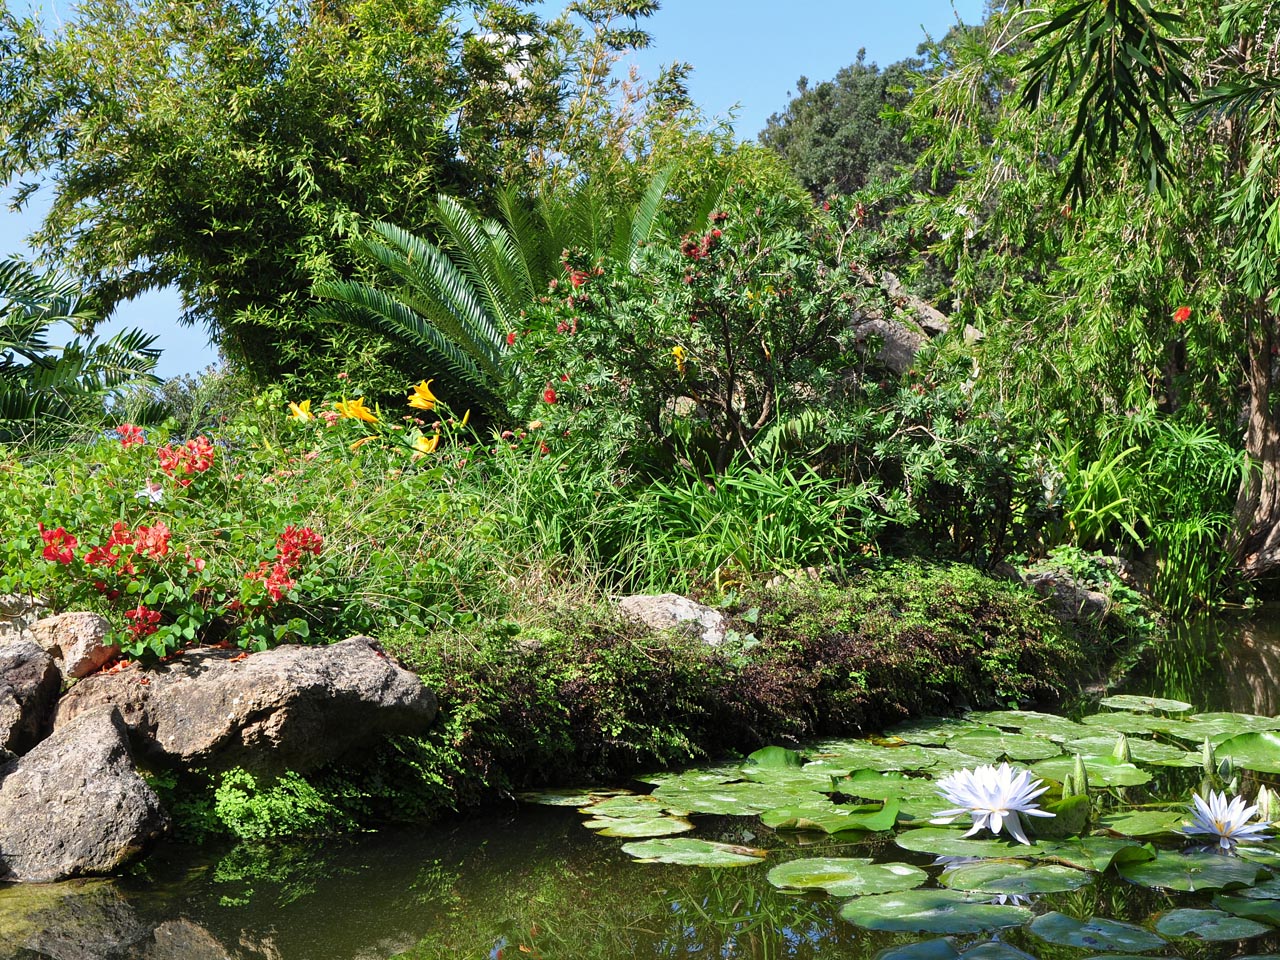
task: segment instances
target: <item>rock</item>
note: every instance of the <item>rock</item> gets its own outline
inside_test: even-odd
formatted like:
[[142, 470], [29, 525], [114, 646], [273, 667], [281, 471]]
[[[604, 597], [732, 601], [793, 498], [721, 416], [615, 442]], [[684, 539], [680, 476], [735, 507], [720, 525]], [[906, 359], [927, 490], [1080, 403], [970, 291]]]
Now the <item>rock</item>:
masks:
[[98, 706], [61, 727], [24, 756], [0, 769], [0, 879], [43, 882], [115, 872], [168, 829], [168, 821], [153, 790], [137, 774], [130, 751], [126, 730], [116, 709]]
[[356, 637], [328, 646], [285, 646], [245, 656], [231, 650], [205, 648], [145, 670], [135, 664], [113, 674], [97, 674], [82, 681], [61, 698], [54, 729], [105, 703], [118, 707], [140, 755], [155, 764], [177, 767], [201, 766], [225, 769], [237, 765], [258, 773], [307, 772], [388, 734], [425, 732], [436, 716], [436, 699], [416, 675], [391, 662], [372, 638]]
[[0, 747], [18, 754], [25, 753], [46, 737], [52, 728], [53, 712], [61, 685], [61, 676], [52, 658], [35, 643], [28, 639], [0, 645]]
[[175, 919], [162, 922], [152, 933], [151, 940], [142, 953], [142, 960], [228, 960], [234, 955], [205, 928], [187, 919]]
[[618, 605], [620, 612], [626, 616], [644, 623], [653, 630], [661, 630], [677, 628], [693, 636], [699, 636], [708, 646], [717, 646], [724, 642], [727, 627], [724, 618], [718, 611], [675, 594], [635, 595], [623, 598]]
[[5, 960], [109, 960], [138, 957], [137, 950], [146, 944], [152, 925], [143, 921], [117, 888], [108, 880], [91, 880], [54, 884], [31, 884], [9, 887], [0, 898], [0, 945], [11, 946], [12, 953], [0, 946], [0, 957]]
[[1102, 621], [1109, 614], [1112, 605], [1109, 596], [1091, 588], [1074, 577], [1067, 570], [1054, 570], [1031, 574], [1027, 582], [1040, 595], [1047, 598], [1054, 613], [1059, 619], [1068, 622], [1088, 621], [1096, 623]]
[[0, 598], [0, 644], [23, 638], [25, 633], [38, 618], [47, 606], [42, 599], [22, 594], [2, 594]]
[[75, 680], [88, 676], [116, 657], [120, 650], [119, 645], [105, 642], [112, 632], [112, 625], [105, 618], [89, 612], [68, 612], [39, 620], [30, 629], [30, 636], [51, 654], [61, 660], [64, 675]]

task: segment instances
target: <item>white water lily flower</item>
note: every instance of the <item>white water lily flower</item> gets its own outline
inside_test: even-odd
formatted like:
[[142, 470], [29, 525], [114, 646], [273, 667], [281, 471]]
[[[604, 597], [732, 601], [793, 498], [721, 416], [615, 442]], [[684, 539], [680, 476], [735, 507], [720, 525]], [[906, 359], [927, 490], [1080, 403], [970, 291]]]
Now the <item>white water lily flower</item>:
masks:
[[1020, 843], [1030, 845], [1018, 815], [1051, 817], [1055, 814], [1040, 810], [1034, 800], [1048, 789], [1040, 780], [1032, 780], [1030, 770], [1015, 771], [1007, 762], [998, 766], [984, 765], [972, 770], [961, 769], [939, 780], [937, 786], [945, 799], [957, 806], [953, 809], [938, 812], [935, 823], [948, 823], [967, 812], [973, 819], [974, 826], [964, 836], [969, 837], [987, 828], [997, 836], [1003, 828]]
[[1260, 842], [1270, 838], [1265, 832], [1269, 825], [1262, 822], [1250, 822], [1257, 811], [1257, 806], [1246, 806], [1243, 798], [1238, 796], [1228, 801], [1226, 794], [1210, 790], [1207, 803], [1198, 793], [1193, 793], [1192, 824], [1181, 829], [1185, 835], [1206, 835], [1218, 838], [1218, 852], [1229, 854], [1234, 852], [1238, 843]]

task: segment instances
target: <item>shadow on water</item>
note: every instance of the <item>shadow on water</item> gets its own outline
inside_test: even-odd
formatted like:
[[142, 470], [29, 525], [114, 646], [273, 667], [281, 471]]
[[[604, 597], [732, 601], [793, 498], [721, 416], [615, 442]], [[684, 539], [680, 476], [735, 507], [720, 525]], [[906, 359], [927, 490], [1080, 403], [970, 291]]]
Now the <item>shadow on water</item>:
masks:
[[1191, 703], [1199, 712], [1228, 711], [1268, 716], [1280, 715], [1280, 605], [1270, 604], [1246, 614], [1206, 617], [1176, 626], [1167, 640], [1149, 647], [1117, 692], [1163, 697]]

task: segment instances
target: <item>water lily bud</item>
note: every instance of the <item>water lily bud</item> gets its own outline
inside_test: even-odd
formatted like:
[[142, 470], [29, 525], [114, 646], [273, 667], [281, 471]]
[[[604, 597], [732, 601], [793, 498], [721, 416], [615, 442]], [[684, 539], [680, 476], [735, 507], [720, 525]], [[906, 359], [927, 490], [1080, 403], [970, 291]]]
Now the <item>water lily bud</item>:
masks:
[[1238, 795], [1240, 791], [1240, 783], [1238, 775], [1237, 776], [1233, 776], [1227, 786], [1226, 793], [1231, 794]]
[[1258, 810], [1257, 814], [1260, 820], [1266, 823], [1270, 823], [1273, 819], [1273, 806], [1275, 799], [1274, 793], [1268, 789], [1266, 785], [1261, 785], [1256, 798], [1256, 803]]
[[1122, 732], [1118, 734], [1116, 744], [1113, 750], [1113, 756], [1118, 760], [1125, 763], [1132, 763], [1132, 756], [1127, 738], [1125, 734]]
[[1072, 775], [1078, 795], [1088, 796], [1089, 792], [1089, 781], [1087, 772], [1083, 758], [1080, 754], [1076, 754]]
[[[1225, 782], [1233, 779], [1234, 767], [1232, 760], [1229, 756], [1224, 758], [1218, 763], [1217, 772], [1219, 779]], [[1232, 792], [1236, 793], [1239, 791], [1233, 788]]]
[[1202, 767], [1205, 774], [1211, 777], [1215, 772], [1215, 758], [1214, 749], [1209, 739], [1206, 737], [1202, 745]]
[[1069, 798], [1077, 795], [1077, 788], [1072, 775], [1069, 771], [1064, 777], [1062, 783], [1062, 795], [1063, 799]]

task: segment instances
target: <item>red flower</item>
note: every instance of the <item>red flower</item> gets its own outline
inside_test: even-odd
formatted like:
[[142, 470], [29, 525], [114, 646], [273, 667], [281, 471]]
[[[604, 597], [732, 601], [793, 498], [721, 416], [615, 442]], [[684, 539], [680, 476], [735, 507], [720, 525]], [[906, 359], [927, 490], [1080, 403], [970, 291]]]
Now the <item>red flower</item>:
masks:
[[127, 448], [134, 445], [141, 445], [145, 444], [145, 440], [142, 429], [135, 425], [126, 423], [120, 425], [116, 428], [116, 432], [119, 437], [122, 448]]
[[137, 607], [125, 613], [126, 618], [132, 621], [128, 629], [135, 639], [140, 639], [155, 632], [161, 616], [160, 611], [150, 610], [140, 602]]
[[543, 394], [543, 401], [549, 404], [555, 404], [557, 401], [557, 394], [554, 388], [548, 385]]
[[515, 331], [509, 331], [506, 337], [506, 340], [508, 347], [514, 346], [516, 341], [517, 336]]
[[64, 564], [70, 564], [74, 559], [74, 549], [78, 544], [77, 538], [70, 534], [61, 526], [51, 531], [46, 529], [42, 523], [38, 523], [38, 529], [45, 545], [41, 555], [44, 559]]
[[292, 525], [288, 525], [278, 539], [276, 546], [278, 562], [288, 569], [295, 567], [300, 561], [303, 553], [319, 554], [323, 545], [322, 537], [309, 527], [296, 528]]
[[[205, 472], [213, 466], [215, 455], [215, 449], [212, 441], [207, 436], [200, 436], [186, 442], [182, 447], [165, 446], [158, 449], [157, 454], [161, 470], [167, 475], [174, 478], [179, 485], [184, 487], [190, 484], [192, 474]], [[184, 476], [174, 476], [180, 472]]]
[[139, 526], [136, 535], [135, 548], [137, 553], [148, 554], [155, 559], [160, 559], [167, 555], [169, 550], [170, 531], [164, 523], [159, 521], [151, 526]]
[[1189, 318], [1191, 314], [1191, 308], [1187, 306], [1179, 306], [1174, 312], [1173, 317], [1173, 321], [1178, 324], [1185, 323]]

